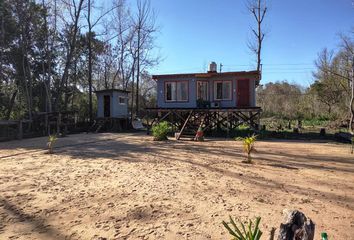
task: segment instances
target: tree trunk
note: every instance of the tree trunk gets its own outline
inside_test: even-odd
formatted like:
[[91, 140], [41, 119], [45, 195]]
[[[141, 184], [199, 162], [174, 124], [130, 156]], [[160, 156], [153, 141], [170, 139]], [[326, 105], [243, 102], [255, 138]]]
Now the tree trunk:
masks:
[[[51, 73], [52, 59], [52, 55], [53, 45], [51, 48], [49, 42], [48, 25], [47, 18], [47, 14], [45, 14], [44, 21], [45, 19], [46, 32], [45, 30], [46, 38], [46, 54], [47, 64], [47, 68], [46, 75], [47, 73], [47, 78], [44, 82], [45, 84], [47, 101], [46, 102], [46, 111], [48, 112], [52, 112], [52, 104], [50, 84], [51, 82]], [[54, 40], [56, 33], [56, 19], [55, 22], [55, 30], [53, 34], [53, 40], [52, 44], [54, 45]], [[54, 3], [54, 8], [55, 14], [56, 16], [56, 0]], [[45, 6], [44, 0], [43, 1], [43, 9]]]
[[11, 114], [14, 104], [15, 100], [18, 90], [15, 90], [13, 94], [12, 95], [11, 100], [10, 98], [10, 103], [5, 119], [8, 120], [10, 119]]
[[75, 12], [75, 17], [74, 22], [72, 28], [70, 32], [70, 36], [68, 49], [63, 74], [59, 83], [58, 90], [56, 97], [54, 106], [55, 106], [57, 111], [61, 111], [60, 101], [63, 88], [66, 81], [68, 77], [70, 67], [74, 52], [75, 51], [77, 34], [79, 27], [78, 27], [80, 16], [81, 11], [83, 7], [83, 4], [84, 0], [80, 0], [79, 4]]
[[351, 117], [350, 119], [349, 130], [353, 135], [354, 133], [354, 56], [352, 62], [352, 72], [351, 89], [351, 94], [350, 109]]
[[260, 71], [261, 65], [261, 56], [262, 40], [261, 23], [260, 18], [261, 20], [261, 0], [258, 0], [258, 32], [258, 41], [257, 58], [257, 71]]
[[139, 89], [140, 71], [140, 30], [140, 24], [139, 22], [138, 31], [138, 39], [137, 46], [138, 44], [137, 55], [137, 75], [136, 92], [136, 110], [136, 116], [138, 116], [139, 106]]
[[88, 75], [89, 93], [89, 121], [91, 125], [93, 120], [93, 115], [92, 96], [92, 39], [91, 41], [92, 35], [92, 27], [90, 18], [91, 12], [91, 0], [88, 0], [88, 14], [87, 18], [88, 22], [88, 31], [89, 29], [88, 36], [88, 60]]
[[135, 64], [133, 64], [132, 69], [132, 79], [131, 94], [131, 100], [132, 98], [131, 103], [131, 120], [133, 120], [134, 104], [134, 86], [135, 70]]

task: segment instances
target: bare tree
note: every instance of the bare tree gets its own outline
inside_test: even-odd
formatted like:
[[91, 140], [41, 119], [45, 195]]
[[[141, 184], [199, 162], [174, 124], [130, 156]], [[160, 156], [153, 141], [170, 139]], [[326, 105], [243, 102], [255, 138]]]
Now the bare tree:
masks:
[[92, 0], [87, 0], [88, 2], [87, 10], [87, 14], [86, 18], [88, 26], [88, 76], [89, 96], [89, 118], [91, 123], [93, 120], [93, 116], [92, 95], [92, 90], [93, 86], [92, 81], [92, 72], [93, 58], [92, 41], [93, 36], [94, 38], [93, 31], [94, 27], [100, 23], [103, 18], [113, 10], [117, 7], [115, 6], [114, 6], [107, 11], [104, 12], [99, 15], [96, 19], [92, 19], [92, 17], [91, 12], [94, 7], [94, 1]]
[[[68, 29], [68, 43], [65, 60], [63, 73], [60, 79], [59, 84], [56, 95], [55, 106], [58, 111], [61, 111], [61, 103], [60, 105], [61, 96], [64, 86], [68, 79], [69, 75], [69, 70], [71, 66], [72, 61], [76, 46], [78, 32], [79, 30], [79, 22], [81, 15], [81, 13], [84, 7], [84, 0], [73, 0], [69, 1], [63, 0], [64, 6], [69, 9], [70, 21], [65, 24]], [[62, 16], [63, 20], [64, 20], [67, 16]]]
[[121, 80], [120, 81], [120, 86], [125, 90], [127, 89], [129, 81], [131, 77], [132, 73], [134, 57], [131, 53], [131, 44], [133, 40], [134, 34], [133, 24], [131, 18], [130, 11], [126, 4], [125, 0], [119, 0], [118, 5], [116, 9], [114, 17], [115, 29], [116, 35], [115, 50], [117, 54], [117, 69], [114, 75], [112, 85], [117, 85], [117, 79]]
[[149, 64], [152, 62], [146, 60], [151, 59], [151, 57], [147, 57], [149, 52], [153, 47], [154, 34], [157, 30], [155, 23], [156, 16], [155, 15], [151, 8], [150, 1], [148, 0], [137, 0], [137, 14], [134, 20], [134, 27], [136, 34], [136, 89], [135, 104], [136, 109], [135, 113], [138, 114], [139, 108], [139, 88], [142, 63]]
[[351, 113], [350, 124], [350, 130], [353, 135], [354, 133], [354, 57], [353, 55], [352, 62], [352, 70], [351, 87], [351, 92], [350, 109]]
[[263, 25], [262, 25], [268, 9], [265, 0], [250, 0], [247, 5], [248, 9], [252, 14], [253, 15], [255, 20], [256, 20], [257, 27], [255, 28], [251, 28], [253, 34], [255, 39], [254, 40], [250, 40], [248, 44], [249, 49], [256, 54], [257, 62], [257, 71], [261, 70], [262, 61], [261, 56], [262, 49], [262, 45], [265, 35], [265, 34], [262, 28]]
[[[353, 133], [354, 131], [354, 75], [353, 71], [354, 65], [354, 40], [349, 37], [350, 36], [341, 35], [341, 48], [340, 52], [338, 52], [333, 60], [328, 59], [328, 57], [324, 57], [323, 54], [319, 56], [319, 59], [316, 63], [318, 70], [318, 76], [322, 77], [322, 79], [327, 79], [332, 78], [332, 84], [340, 85], [344, 91], [350, 94], [349, 107], [350, 118], [349, 131]], [[334, 91], [332, 86], [328, 91]], [[338, 93], [333, 93], [332, 96], [336, 94], [338, 98]], [[340, 93], [339, 97], [343, 95]], [[343, 83], [347, 82], [347, 84]]]
[[[352, 134], [354, 134], [354, 40], [349, 37], [350, 36], [341, 35], [342, 47], [344, 50], [344, 56], [349, 64], [351, 60], [351, 67], [346, 68], [346, 75], [348, 78], [349, 85], [351, 86], [351, 97], [349, 105], [350, 113], [351, 115], [350, 120], [349, 129]], [[354, 35], [354, 30], [353, 28], [352, 34]]]

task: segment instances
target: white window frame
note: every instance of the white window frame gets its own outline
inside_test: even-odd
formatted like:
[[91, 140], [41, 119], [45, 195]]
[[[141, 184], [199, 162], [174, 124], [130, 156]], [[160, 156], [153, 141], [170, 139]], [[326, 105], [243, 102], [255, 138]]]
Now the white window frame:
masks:
[[[209, 81], [205, 80], [198, 80], [197, 83], [197, 87], [196, 91], [197, 89], [196, 94], [197, 100], [200, 99], [207, 101], [209, 100]], [[199, 95], [200, 91], [199, 90], [199, 83], [206, 83], [206, 99], [201, 98]]]
[[[232, 81], [230, 80], [216, 80], [218, 81], [214, 81], [214, 100], [217, 101], [228, 101], [232, 100]], [[217, 85], [218, 83], [222, 83], [222, 90], [223, 90], [223, 86], [225, 83], [229, 83], [230, 84], [229, 93], [229, 98], [224, 98], [224, 96], [220, 99], [217, 98]], [[222, 91], [222, 95], [223, 95], [223, 91]]]
[[[164, 86], [165, 98], [165, 102], [188, 102], [189, 100], [189, 81], [185, 80], [181, 81], [165, 81]], [[167, 100], [167, 86], [168, 84], [172, 84], [174, 83], [175, 85], [175, 95], [176, 99]], [[181, 84], [184, 83], [186, 84], [186, 99], [179, 99], [179, 96], [182, 96], [182, 94], [178, 94], [178, 90], [182, 88], [178, 88], [178, 84]], [[173, 96], [172, 94], [171, 96]]]

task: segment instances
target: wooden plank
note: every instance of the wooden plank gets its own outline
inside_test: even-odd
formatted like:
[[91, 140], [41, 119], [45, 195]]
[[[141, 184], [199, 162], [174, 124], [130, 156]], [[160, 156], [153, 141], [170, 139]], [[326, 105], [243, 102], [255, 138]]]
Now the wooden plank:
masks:
[[19, 121], [5, 120], [0, 120], [0, 125], [16, 125], [20, 122]]
[[179, 140], [188, 122], [191, 116], [192, 116], [193, 110], [191, 110], [186, 120], [179, 133], [176, 139]]

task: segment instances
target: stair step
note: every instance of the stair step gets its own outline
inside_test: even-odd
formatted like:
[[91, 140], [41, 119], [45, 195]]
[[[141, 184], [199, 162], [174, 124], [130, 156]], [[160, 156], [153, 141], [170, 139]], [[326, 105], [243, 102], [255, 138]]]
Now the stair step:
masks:
[[185, 136], [183, 135], [181, 136], [180, 136], [179, 140], [188, 140], [193, 141], [194, 139], [194, 137], [189, 136]]
[[182, 135], [196, 135], [196, 132], [194, 131], [183, 131]]

